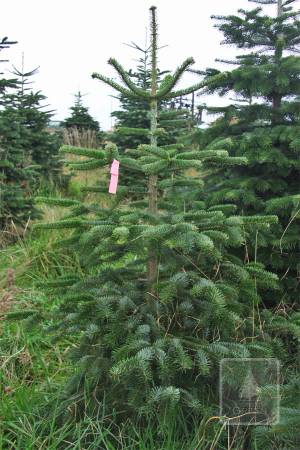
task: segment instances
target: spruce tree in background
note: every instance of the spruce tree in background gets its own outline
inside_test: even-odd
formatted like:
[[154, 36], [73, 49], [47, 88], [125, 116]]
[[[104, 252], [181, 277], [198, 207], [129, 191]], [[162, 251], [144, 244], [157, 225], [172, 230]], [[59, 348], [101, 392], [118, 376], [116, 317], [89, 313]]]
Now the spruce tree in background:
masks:
[[[215, 413], [218, 389], [218, 364], [223, 357], [275, 356], [284, 358], [287, 352], [278, 337], [278, 327], [295, 331], [296, 327], [282, 317], [278, 318], [276, 327], [264, 309], [260, 296], [261, 291], [276, 288], [278, 278], [254, 262], [244, 265], [240, 259], [232, 255], [232, 248], [241, 246], [247, 226], [268, 228], [270, 223], [276, 222], [276, 216], [231, 217], [230, 208], [219, 206], [208, 208], [198, 198], [201, 191], [201, 179], [188, 177], [186, 170], [190, 168], [199, 170], [204, 162], [223, 166], [245, 164], [245, 158], [228, 156], [227, 151], [214, 149], [200, 152], [183, 148], [180, 144], [158, 145], [157, 140], [165, 131], [158, 127], [158, 103], [199, 89], [227, 76], [223, 74], [212, 77], [187, 89], [175, 90], [175, 86], [193, 62], [192, 58], [187, 59], [173, 74], [168, 74], [159, 84], [157, 78], [157, 35], [156, 8], [151, 6], [151, 83], [149, 89], [143, 89], [134, 83], [120, 64], [114, 58], [109, 61], [123, 80], [123, 85], [96, 73], [92, 76], [104, 82], [129, 98], [148, 102], [150, 109], [150, 127], [143, 132], [151, 142], [121, 154], [113, 143], [102, 149], [87, 149], [64, 146], [61, 151], [89, 158], [68, 164], [76, 170], [90, 170], [109, 166], [115, 158], [120, 161], [120, 185], [111, 207], [101, 207], [98, 202], [81, 204], [69, 199], [39, 199], [48, 203], [72, 208], [62, 221], [40, 225], [36, 228], [60, 229], [67, 228], [75, 230], [67, 242], [60, 242], [79, 254], [83, 276], [73, 275], [49, 282], [49, 288], [60, 288], [61, 307], [54, 320], [56, 327], [64, 336], [68, 333], [80, 336], [80, 345], [72, 350], [72, 358], [76, 362], [77, 372], [65, 392], [65, 401], [61, 403], [63, 414], [67, 415], [73, 408], [65, 408], [71, 403], [79, 414], [86, 412], [96, 414], [99, 408], [118, 411], [120, 419], [153, 413], [176, 420], [178, 409], [184, 410], [185, 426], [189, 426], [194, 418], [208, 418]], [[139, 201], [128, 203], [127, 194], [135, 191], [134, 175], [144, 175], [147, 185], [147, 192], [136, 191]], [[122, 171], [124, 167], [132, 171], [131, 186], [122, 185]], [[85, 189], [96, 193], [98, 186]], [[260, 305], [260, 315], [256, 312]]]
[[89, 112], [88, 108], [83, 105], [82, 97], [83, 97], [79, 90], [75, 97], [75, 101], [74, 106], [70, 107], [71, 112], [70, 116], [60, 123], [60, 126], [67, 128], [76, 128], [80, 131], [87, 130], [92, 130], [98, 132], [100, 131], [100, 126], [98, 122], [92, 118]]
[[[225, 77], [220, 78], [206, 89], [210, 92], [216, 92], [221, 95], [234, 94], [236, 101], [226, 107], [209, 108], [209, 112], [221, 114], [220, 118], [204, 132], [200, 132], [200, 143], [202, 148], [212, 148], [222, 146], [230, 151], [230, 155], [247, 157], [249, 165], [216, 171], [208, 176], [210, 203], [214, 204], [224, 201], [237, 205], [239, 214], [277, 214], [280, 221], [267, 232], [254, 234], [246, 249], [246, 258], [262, 261], [269, 268], [277, 272], [281, 281], [281, 289], [278, 296], [271, 294], [268, 302], [269, 306], [289, 303], [292, 305], [299, 302], [300, 246], [299, 240], [300, 198], [299, 190], [300, 182], [300, 167], [299, 163], [300, 141], [299, 120], [300, 104], [299, 100], [300, 88], [299, 76], [300, 64], [299, 52], [300, 32], [299, 12], [292, 9], [294, 0], [254, 0], [259, 4], [273, 4], [278, 6], [273, 17], [264, 14], [261, 6], [249, 11], [239, 10], [239, 16], [216, 16], [217, 26], [225, 37], [223, 43], [236, 46], [240, 49], [246, 49], [247, 53], [240, 55], [233, 61], [219, 61], [238, 66]], [[222, 73], [218, 70], [210, 69], [205, 72], [206, 77]]]
[[[0, 78], [0, 94], [4, 92], [3, 91], [9, 87], [14, 87], [15, 85], [15, 80], [13, 80], [5, 78]], [[12, 44], [13, 45], [17, 43], [17, 41], [9, 41], [7, 37], [4, 37], [0, 42], [0, 52], [5, 49], [9, 48]], [[2, 62], [7, 62], [7, 60], [0, 60], [0, 64]], [[3, 75], [3, 73], [0, 73], [0, 75]]]
[[[145, 99], [128, 98], [125, 94], [120, 93], [119, 98], [122, 109], [111, 113], [117, 119], [114, 132], [108, 136], [110, 141], [118, 145], [119, 152], [136, 154], [138, 145], [150, 143], [150, 135], [144, 131], [150, 128], [150, 107], [149, 102]], [[178, 140], [191, 131], [194, 125], [190, 112], [185, 109], [176, 110], [170, 108], [170, 101], [164, 101], [160, 99], [158, 102], [158, 126], [164, 131], [157, 136], [158, 145], [168, 145], [175, 144]], [[151, 84], [151, 47], [143, 49], [133, 42], [130, 47], [141, 53], [136, 71], [129, 70], [127, 74], [138, 87], [145, 90], [150, 88]], [[135, 173], [135, 189], [139, 185], [140, 189], [145, 193], [146, 187], [145, 178], [142, 173], [139, 177]], [[122, 181], [124, 185], [130, 185], [132, 182], [132, 172], [125, 168], [122, 172]], [[164, 75], [170, 71], [160, 71], [157, 67], [157, 81]]]
[[[149, 142], [149, 137], [141, 132], [145, 129], [150, 127], [150, 108], [148, 100], [129, 98], [121, 92], [118, 98], [123, 109], [115, 111], [110, 115], [116, 118], [115, 130], [108, 138], [117, 145], [120, 152], [135, 148], [139, 145]], [[170, 101], [158, 100], [159, 119], [159, 124], [166, 132], [157, 137], [160, 145], [174, 144], [180, 136], [192, 128], [193, 122], [189, 111], [185, 109], [175, 110], [170, 108]], [[151, 82], [151, 70], [150, 47], [143, 49], [133, 42], [130, 47], [141, 53], [136, 71], [129, 70], [127, 74], [132, 80], [138, 86], [142, 89], [149, 89]], [[158, 80], [170, 71], [161, 71], [157, 68], [157, 76]]]
[[92, 118], [87, 107], [83, 105], [81, 92], [79, 91], [75, 96], [75, 104], [71, 108], [71, 115], [66, 119], [60, 123], [60, 126], [64, 128], [63, 133], [63, 140], [64, 144], [79, 146], [90, 147], [88, 148], [98, 147], [104, 139], [104, 133], [100, 130], [100, 126], [98, 122]]
[[37, 73], [37, 69], [27, 72], [14, 68], [14, 74], [18, 81], [18, 87], [13, 99], [14, 107], [18, 112], [18, 120], [21, 126], [26, 128], [26, 140], [22, 143], [23, 151], [26, 161], [39, 166], [38, 170], [41, 180], [48, 182], [61, 183], [63, 177], [61, 169], [62, 165], [59, 159], [59, 148], [62, 143], [59, 133], [50, 133], [47, 129], [52, 116], [52, 111], [46, 110], [47, 105], [42, 105], [47, 98], [39, 91], [33, 92], [31, 85], [32, 84], [31, 77]]
[[[118, 97], [122, 109], [112, 112], [111, 116], [116, 119], [115, 130], [108, 138], [117, 145], [120, 152], [130, 149], [135, 148], [139, 145], [148, 142], [147, 136], [130, 133], [126, 134], [123, 130], [135, 128], [140, 129], [144, 129], [148, 128], [150, 124], [149, 111], [149, 104], [146, 99], [142, 101], [133, 98], [129, 98], [125, 95], [121, 93]], [[133, 42], [131, 46], [142, 55], [138, 60], [138, 65], [136, 71], [128, 70], [128, 76], [142, 89], [149, 89], [151, 82], [151, 75], [149, 67], [150, 50], [149, 48], [143, 49]]]
[[[30, 166], [30, 160], [24, 152], [24, 145], [27, 141], [28, 137], [28, 132], [26, 128], [20, 121], [18, 106], [18, 96], [15, 91], [18, 89], [18, 80], [3, 80], [0, 82], [1, 88], [1, 92], [0, 103], [2, 108], [0, 111], [0, 226], [1, 232], [6, 232], [13, 222], [17, 225], [25, 225], [30, 218], [34, 218], [36, 214], [32, 199], [30, 198], [31, 184], [35, 175], [36, 175]], [[9, 42], [6, 38], [1, 41], [0, 49], [6, 48], [15, 42]], [[7, 235], [0, 235], [5, 244]], [[12, 92], [8, 88], [15, 88]]]

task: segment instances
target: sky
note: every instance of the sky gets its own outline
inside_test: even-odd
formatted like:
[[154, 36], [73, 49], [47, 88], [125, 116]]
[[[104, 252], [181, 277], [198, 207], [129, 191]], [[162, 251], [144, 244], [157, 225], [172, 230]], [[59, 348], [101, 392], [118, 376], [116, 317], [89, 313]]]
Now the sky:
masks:
[[[149, 20], [149, 8], [153, 5], [157, 6], [160, 45], [167, 45], [160, 52], [160, 70], [174, 70], [186, 57], [193, 56], [195, 60], [194, 69], [204, 69], [208, 67], [222, 67], [215, 62], [215, 58], [229, 58], [237, 53], [235, 49], [220, 45], [222, 34], [215, 28], [211, 15], [226, 15], [235, 13], [239, 8], [250, 9], [258, 5], [251, 4], [246, 0], [83, 0], [10, 0], [1, 4], [0, 37], [8, 36], [10, 40], [15, 40], [19, 43], [1, 52], [1, 59], [9, 59], [9, 63], [2, 63], [1, 69], [7, 76], [13, 65], [20, 69], [24, 53], [24, 68], [29, 71], [38, 66], [39, 70], [34, 79], [34, 89], [42, 91], [55, 113], [53, 120], [61, 120], [68, 116], [70, 107], [74, 101], [74, 94], [79, 90], [85, 95], [83, 100], [90, 112], [100, 123], [102, 129], [107, 130], [114, 125], [109, 113], [119, 108], [118, 101], [112, 97], [113, 90], [99, 81], [91, 78], [92, 72], [99, 72], [108, 76], [116, 76], [114, 70], [107, 63], [108, 57], [115, 57], [126, 69], [135, 68], [137, 53], [124, 43], [136, 42], [139, 46], [144, 46]], [[225, 99], [201, 97], [197, 99], [197, 103], [223, 104]], [[193, 74], [187, 74], [182, 85], [186, 85], [199, 81]], [[267, 10], [271, 12], [277, 7], [266, 6]]]

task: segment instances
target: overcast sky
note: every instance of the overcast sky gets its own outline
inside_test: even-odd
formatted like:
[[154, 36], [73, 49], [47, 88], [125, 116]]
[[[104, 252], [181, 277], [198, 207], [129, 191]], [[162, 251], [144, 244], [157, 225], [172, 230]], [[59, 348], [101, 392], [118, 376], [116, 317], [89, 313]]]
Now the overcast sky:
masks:
[[[1, 4], [0, 37], [8, 36], [12, 40], [17, 40], [18, 44], [1, 52], [1, 59], [10, 59], [9, 63], [2, 64], [1, 69], [8, 71], [12, 64], [21, 68], [22, 52], [25, 56], [25, 69], [30, 70], [40, 65], [39, 73], [35, 77], [35, 89], [40, 89], [48, 97], [48, 101], [56, 112], [54, 119], [59, 120], [68, 116], [68, 108], [73, 104], [73, 94], [80, 89], [85, 94], [84, 101], [93, 116], [100, 121], [102, 129], [109, 129], [112, 124], [110, 112], [118, 108], [117, 100], [111, 98], [112, 90], [100, 82], [91, 78], [92, 72], [96, 71], [114, 77], [113, 69], [106, 62], [111, 55], [116, 58], [127, 68], [135, 68], [136, 51], [123, 44], [133, 41], [143, 46], [149, 19], [149, 7], [153, 4], [158, 7], [158, 16], [160, 45], [168, 45], [160, 53], [160, 69], [175, 69], [186, 57], [193, 56], [196, 62], [194, 68], [203, 69], [209, 66], [216, 66], [213, 59], [233, 56], [236, 53], [234, 49], [219, 45], [223, 35], [214, 27], [210, 16], [214, 14], [223, 15], [235, 13], [238, 8], [255, 8], [255, 4], [249, 4], [248, 0], [102, 0], [9, 0]], [[185, 81], [188, 83], [197, 81], [193, 75], [188, 75]], [[212, 102], [212, 99], [202, 98], [198, 102]], [[275, 6], [268, 6], [268, 11], [274, 11]]]

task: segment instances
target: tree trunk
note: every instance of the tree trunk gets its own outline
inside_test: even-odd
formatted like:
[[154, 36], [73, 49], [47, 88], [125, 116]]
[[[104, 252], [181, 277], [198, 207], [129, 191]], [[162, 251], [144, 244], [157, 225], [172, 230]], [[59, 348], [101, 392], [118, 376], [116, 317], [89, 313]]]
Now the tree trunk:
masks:
[[[273, 109], [272, 116], [272, 124], [275, 125], [275, 124], [280, 122], [280, 116], [279, 112], [281, 107], [282, 100], [282, 96], [280, 94], [276, 94], [274, 93], [272, 100], [272, 105]], [[283, 12], [282, 0], [277, 0], [277, 17], [281, 16]], [[278, 50], [280, 51], [276, 50], [275, 56], [278, 64], [280, 63], [282, 56], [282, 47]]]
[[[150, 142], [151, 146], [157, 146], [157, 137], [156, 133], [157, 129], [157, 101], [155, 98], [157, 91], [157, 29], [155, 12], [156, 8], [152, 6], [151, 11], [151, 58], [152, 58], [151, 94], [152, 98], [150, 102]], [[157, 257], [155, 249], [149, 248], [148, 256], [147, 279], [149, 292], [154, 295], [155, 291], [154, 283], [156, 282], [158, 268]], [[157, 175], [149, 175], [148, 188], [149, 212], [153, 214], [157, 214]]]

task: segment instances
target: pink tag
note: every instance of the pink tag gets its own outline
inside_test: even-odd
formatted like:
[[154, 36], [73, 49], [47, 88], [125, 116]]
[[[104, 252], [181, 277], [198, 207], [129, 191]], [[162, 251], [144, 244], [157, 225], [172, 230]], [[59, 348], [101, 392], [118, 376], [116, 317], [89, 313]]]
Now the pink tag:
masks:
[[114, 194], [116, 194], [118, 184], [119, 168], [119, 161], [115, 159], [114, 159], [112, 163], [110, 171], [111, 175], [109, 189], [109, 193]]

